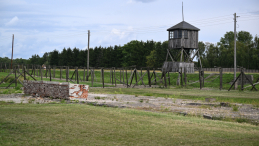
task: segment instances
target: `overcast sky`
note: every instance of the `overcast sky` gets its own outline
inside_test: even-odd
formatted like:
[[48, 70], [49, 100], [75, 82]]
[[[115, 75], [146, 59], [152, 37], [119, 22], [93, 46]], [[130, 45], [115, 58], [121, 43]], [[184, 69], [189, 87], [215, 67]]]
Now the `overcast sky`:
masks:
[[[168, 34], [166, 29], [182, 21], [182, 1], [176, 0], [69, 0], [0, 0], [0, 57], [11, 57], [12, 37], [14, 33], [14, 58], [22, 58], [29, 59], [34, 53], [42, 56], [44, 52], [49, 52], [55, 49], [60, 51], [64, 48], [73, 48], [86, 49], [88, 36], [86, 31], [91, 30], [90, 43], [90, 47], [101, 46], [105, 46], [123, 45], [133, 40], [144, 40], [164, 41], [168, 39]], [[237, 20], [237, 31], [248, 31], [254, 36], [259, 33], [259, 0], [183, 0], [184, 6], [184, 20], [200, 29], [199, 34], [199, 41], [217, 43], [226, 32], [234, 30], [233, 14], [236, 13], [240, 16]]]

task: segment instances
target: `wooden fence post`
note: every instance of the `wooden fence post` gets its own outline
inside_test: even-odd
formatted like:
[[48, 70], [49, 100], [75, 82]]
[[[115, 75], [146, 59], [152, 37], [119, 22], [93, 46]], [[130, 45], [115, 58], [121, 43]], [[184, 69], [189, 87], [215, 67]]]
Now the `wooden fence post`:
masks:
[[111, 72], [112, 76], [111, 74], [112, 78], [112, 86], [113, 84], [113, 68], [111, 68]]
[[51, 80], [51, 68], [49, 64], [49, 72], [50, 82]]
[[166, 77], [166, 73], [165, 70], [163, 74], [164, 78], [164, 83], [165, 81], [164, 85], [165, 83], [165, 88], [167, 88], [167, 81]]
[[83, 77], [83, 81], [85, 81], [85, 66], [84, 68]]
[[114, 66], [114, 76], [115, 86], [116, 88], [116, 71]]
[[185, 86], [186, 88], [187, 81], [186, 72], [187, 68], [185, 66], [184, 71], [184, 80]]
[[26, 74], [25, 73], [26, 67], [25, 65], [23, 70], [24, 76], [24, 80], [26, 80]]
[[128, 84], [127, 71], [127, 67], [126, 70], [126, 80], [127, 84], [126, 85], [128, 89]]
[[125, 68], [123, 68], [123, 83], [125, 83], [124, 80], [124, 72]]
[[134, 74], [135, 72], [135, 78], [137, 84], [137, 68], [135, 66], [135, 70]]
[[199, 70], [199, 77], [200, 85], [200, 89], [202, 89], [202, 81], [201, 77], [202, 79], [201, 74], [201, 67]]
[[222, 90], [222, 68], [221, 67], [219, 68], [220, 74], [220, 90]]
[[202, 87], [204, 87], [204, 71], [202, 69]]
[[36, 67], [34, 63], [32, 67], [33, 69], [33, 75], [35, 78], [36, 74]]
[[101, 69], [102, 75], [101, 73], [102, 77], [102, 81], [103, 87], [104, 89], [104, 69], [102, 67]]
[[14, 67], [15, 79], [15, 87], [17, 87], [17, 83], [16, 74], [16, 69], [14, 65]]
[[149, 87], [151, 87], [151, 83], [150, 74], [150, 70], [148, 66], [147, 70], [148, 74], [148, 79]]
[[79, 76], [78, 72], [78, 68], [77, 66], [76, 71], [77, 83], [78, 85], [79, 83], [79, 81], [78, 76]]
[[169, 73], [171, 72], [168, 72], [168, 81], [170, 87], [170, 74]]
[[111, 68], [110, 71], [110, 84], [111, 82], [111, 77], [112, 79], [111, 75], [112, 73], [111, 72]]
[[120, 83], [121, 81], [121, 67], [120, 69]]
[[43, 80], [42, 77], [42, 67], [40, 65], [40, 72], [41, 80]]
[[183, 86], [183, 68], [181, 66], [181, 86]]
[[244, 75], [243, 70], [244, 70], [242, 66], [241, 71], [241, 77], [240, 75], [241, 79], [241, 89], [243, 92], [244, 82]]
[[92, 68], [91, 70], [91, 82], [93, 88], [94, 75]]
[[156, 77], [155, 68], [153, 68], [153, 72], [155, 84], [156, 86], [157, 80], [156, 82]]

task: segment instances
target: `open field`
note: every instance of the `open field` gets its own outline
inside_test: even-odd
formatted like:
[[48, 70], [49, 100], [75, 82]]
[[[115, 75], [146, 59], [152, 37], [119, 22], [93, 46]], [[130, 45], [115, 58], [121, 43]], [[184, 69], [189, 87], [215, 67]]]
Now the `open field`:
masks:
[[[179, 115], [172, 112], [161, 113], [161, 111], [154, 112], [124, 108], [98, 107], [84, 103], [70, 104], [61, 103], [59, 104], [15, 104], [11, 101], [7, 102], [0, 101], [0, 145], [258, 145], [259, 141], [259, 127], [248, 123], [236, 123], [238, 120], [229, 120], [229, 122], [218, 120], [208, 120], [201, 117]], [[157, 86], [153, 88], [114, 88], [109, 81], [110, 72], [105, 72], [105, 76], [106, 88], [101, 88], [101, 83], [94, 83], [94, 87], [90, 87], [89, 93], [108, 94], [125, 94], [139, 96], [149, 96], [180, 99], [187, 99], [204, 101], [207, 98], [215, 98], [217, 102], [225, 102], [247, 104], [252, 104], [254, 108], [259, 109], [259, 96], [258, 92], [233, 90], [229, 92], [225, 90], [219, 91], [215, 80], [207, 84], [209, 88], [205, 84], [205, 88], [201, 90], [196, 85], [184, 87], [175, 86], [171, 86], [167, 89], [162, 86]], [[0, 94], [21, 93], [22, 91], [18, 88], [22, 85], [18, 83], [18, 87], [13, 89], [0, 89]], [[194, 80], [199, 79], [197, 74], [191, 74], [187, 77], [193, 76]], [[6, 73], [0, 73], [0, 79], [8, 74]], [[91, 82], [79, 82], [83, 84], [91, 85]], [[97, 80], [100, 76], [100, 72], [96, 71]], [[65, 80], [51, 79], [54, 81], [65, 82]], [[231, 79], [233, 75], [226, 74], [227, 78]], [[1, 87], [7, 86], [11, 79], [4, 84]], [[171, 73], [172, 79], [178, 75]], [[48, 77], [42, 79], [49, 81]], [[143, 81], [147, 84], [147, 78]], [[199, 108], [211, 108], [209, 106]], [[37, 76], [36, 80], [41, 80]], [[117, 75], [119, 79], [119, 71]]]
[[104, 107], [98, 107], [82, 104], [14, 104], [1, 102], [0, 109], [0, 145], [258, 145], [259, 141], [259, 127], [248, 124], [208, 120], [196, 117], [188, 117], [167, 113], [155, 113], [129, 109], [110, 108]]

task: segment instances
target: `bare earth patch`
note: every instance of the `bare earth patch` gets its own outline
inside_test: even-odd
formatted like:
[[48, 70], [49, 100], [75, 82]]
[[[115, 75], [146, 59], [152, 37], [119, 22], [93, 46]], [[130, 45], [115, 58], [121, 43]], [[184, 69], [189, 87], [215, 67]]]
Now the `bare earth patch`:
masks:
[[170, 98], [159, 97], [145, 96], [129, 95], [123, 94], [95, 94], [89, 93], [87, 100], [83, 99], [78, 99], [67, 101], [57, 99], [34, 97], [22, 94], [16, 94], [0, 95], [0, 101], [19, 103], [33, 103], [37, 104], [50, 103], [76, 103], [80, 104], [85, 103], [92, 104], [98, 106], [116, 107], [123, 108], [131, 108], [151, 111], [156, 112], [171, 112], [178, 113], [183, 115], [202, 116], [209, 119], [218, 118], [243, 118], [247, 119], [252, 120], [258, 124], [259, 118], [259, 111], [258, 107], [254, 107], [253, 105], [247, 104], [232, 104], [229, 106], [221, 106], [219, 102], [208, 102], [197, 100], [184, 99]]

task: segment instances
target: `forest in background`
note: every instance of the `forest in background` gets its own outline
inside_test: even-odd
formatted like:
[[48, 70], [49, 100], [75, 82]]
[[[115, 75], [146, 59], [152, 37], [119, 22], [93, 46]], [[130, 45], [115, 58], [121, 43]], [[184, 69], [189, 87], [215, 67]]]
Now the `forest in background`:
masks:
[[[135, 65], [139, 67], [150, 67], [161, 68], [164, 61], [166, 57], [168, 45], [168, 41], [160, 42], [156, 42], [152, 40], [147, 42], [134, 40], [122, 46], [118, 46], [102, 47], [101, 46], [89, 49], [89, 67], [123, 67]], [[220, 38], [220, 41], [215, 44], [200, 41], [198, 45], [202, 63], [204, 68], [212, 68], [215, 66], [220, 67], [224, 67], [228, 68], [233, 67], [234, 63], [234, 32], [230, 31], [225, 33], [223, 37]], [[29, 64], [65, 66], [87, 66], [87, 49], [81, 50], [75, 47], [76, 48], [65, 48], [60, 52], [56, 49], [51, 52], [45, 52], [41, 58], [38, 54], [32, 55], [32, 58], [26, 59], [18, 58], [13, 60], [13, 63], [20, 64]], [[249, 69], [259, 69], [259, 39], [256, 35], [253, 39], [253, 37], [249, 32], [243, 31], [239, 31], [237, 34], [236, 51], [237, 49], [237, 66], [243, 67]], [[0, 62], [5, 63], [10, 63], [10, 59], [8, 57], [0, 58]]]

